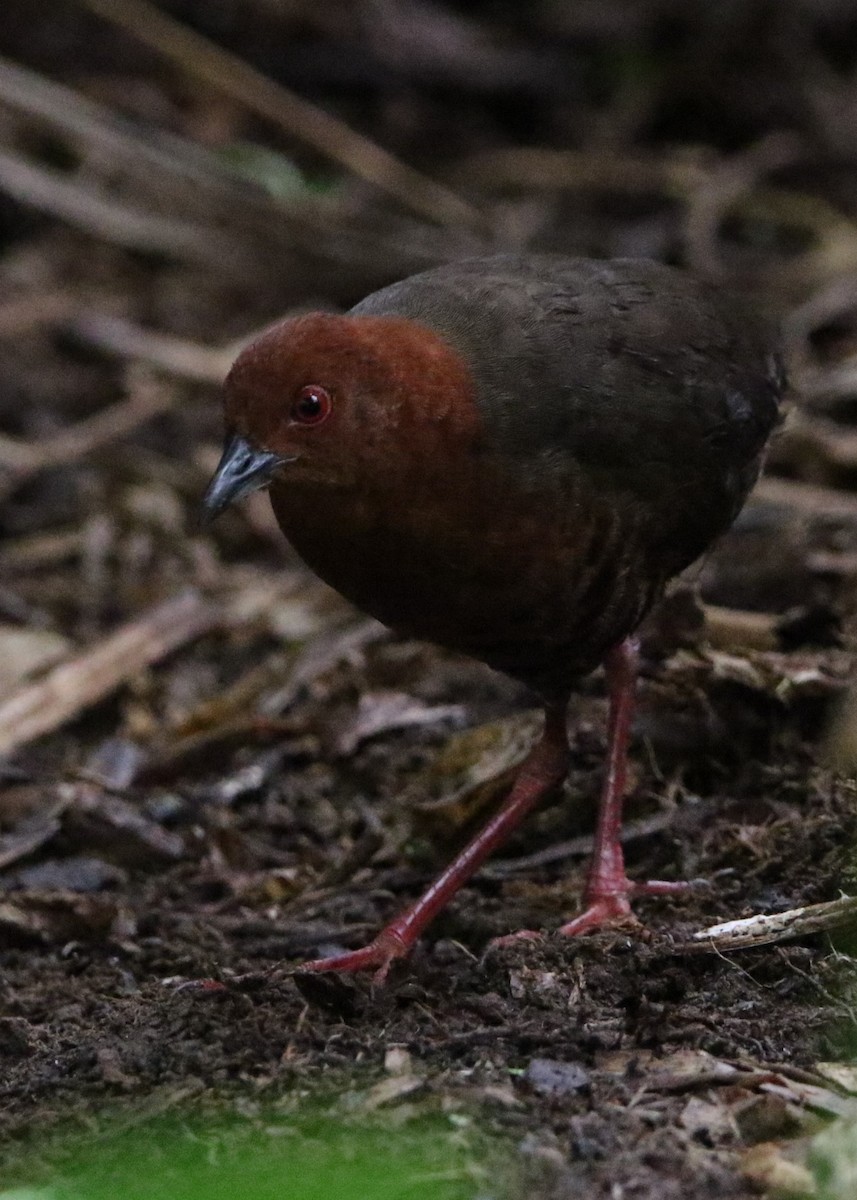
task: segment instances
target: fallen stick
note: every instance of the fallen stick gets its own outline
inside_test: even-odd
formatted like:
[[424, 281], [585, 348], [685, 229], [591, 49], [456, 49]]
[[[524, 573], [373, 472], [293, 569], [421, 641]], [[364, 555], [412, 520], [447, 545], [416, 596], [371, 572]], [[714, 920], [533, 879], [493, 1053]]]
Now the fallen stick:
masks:
[[705, 604], [703, 608], [705, 623], [704, 630], [706, 639], [710, 646], [723, 650], [752, 650], [767, 651], [776, 650], [779, 646], [777, 628], [783, 614], [740, 610]]
[[[521, 871], [525, 871], [573, 858], [586, 858], [592, 853], [595, 840], [594, 834], [585, 834], [552, 845], [531, 854], [514, 858], [497, 860], [482, 867], [477, 878], [505, 878]], [[663, 811], [640, 819], [626, 822], [621, 830], [620, 840], [624, 846], [668, 829], [675, 819], [675, 811]]]
[[9, 753], [40, 736], [53, 731], [108, 695], [138, 672], [162, 659], [188, 642], [221, 625], [224, 610], [195, 591], [187, 591], [154, 607], [93, 646], [54, 668], [42, 679], [18, 690], [0, 706], [0, 753]]
[[246, 271], [251, 265], [250, 256], [238, 241], [199, 222], [151, 213], [135, 207], [131, 203], [101, 195], [89, 184], [71, 180], [64, 174], [7, 151], [0, 151], [0, 188], [18, 202], [55, 217], [99, 239], [136, 251], [166, 255], [212, 269], [229, 269], [234, 272]]
[[178, 403], [179, 394], [163, 382], [137, 368], [130, 382], [130, 396], [74, 424], [48, 439], [26, 441], [0, 434], [0, 472], [6, 472], [6, 478], [0, 477], [0, 496], [40, 471], [78, 460], [104, 445], [125, 437], [147, 421], [170, 410]]
[[442, 225], [487, 231], [483, 214], [444, 185], [414, 169], [337, 118], [259, 72], [248, 63], [168, 15], [147, 0], [77, 0], [83, 7], [120, 27], [187, 73], [226, 95], [332, 159], [421, 216]]
[[853, 520], [857, 517], [857, 496], [852, 492], [790, 479], [765, 476], [756, 486], [750, 498], [750, 503], [759, 502], [786, 507], [813, 517]]
[[836, 900], [771, 914], [759, 914], [746, 918], [724, 922], [693, 933], [693, 942], [680, 948], [726, 951], [741, 949], [784, 941], [816, 933], [854, 927], [857, 923], [857, 897], [844, 896]]
[[[6, 754], [55, 729], [101, 700], [139, 672], [208, 632], [249, 626], [262, 619], [306, 582], [304, 570], [279, 571], [274, 574], [236, 570], [224, 574], [224, 585], [212, 600], [192, 588], [148, 610], [99, 642], [53, 668], [37, 682], [22, 687], [0, 706], [0, 754]], [[303, 678], [297, 668], [304, 658], [302, 653], [292, 670], [292, 687], [299, 687]], [[318, 584], [319, 596], [326, 597], [326, 589]], [[363, 624], [372, 628], [383, 628], [368, 620]]]
[[237, 342], [224, 347], [211, 347], [143, 328], [124, 319], [100, 313], [84, 313], [76, 316], [67, 326], [68, 330], [87, 344], [123, 358], [137, 359], [171, 374], [198, 382], [221, 384], [240, 348]]
[[80, 298], [61, 291], [34, 291], [0, 304], [0, 338], [18, 337], [43, 327], [69, 318], [80, 306]]

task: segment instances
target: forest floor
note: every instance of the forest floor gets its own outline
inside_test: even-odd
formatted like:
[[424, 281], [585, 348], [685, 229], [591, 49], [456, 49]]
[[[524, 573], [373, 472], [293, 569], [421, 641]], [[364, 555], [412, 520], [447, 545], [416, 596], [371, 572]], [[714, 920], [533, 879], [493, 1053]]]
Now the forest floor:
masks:
[[[359, 188], [342, 199], [343, 220], [306, 221], [299, 250], [258, 243], [262, 199], [210, 227], [230, 242], [141, 249], [0, 200], [1, 535], [0, 566], [0, 1091], [2, 1183], [49, 1181], [68, 1161], [67, 1135], [86, 1145], [154, 1119], [229, 1113], [262, 1138], [307, 1105], [352, 1135], [403, 1138], [426, 1121], [443, 1131], [428, 1189], [454, 1157], [447, 1195], [741, 1200], [771, 1186], [790, 1196], [808, 1195], [807, 1153], [823, 1163], [832, 1122], [857, 1118], [854, 919], [830, 904], [853, 890], [857, 800], [849, 774], [832, 770], [831, 755], [853, 766], [853, 713], [838, 707], [850, 681], [857, 565], [853, 388], [794, 412], [775, 442], [766, 479], [729, 535], [674, 590], [646, 627], [626, 842], [631, 877], [702, 880], [684, 896], [636, 904], [640, 923], [571, 941], [549, 934], [579, 906], [604, 756], [606, 702], [601, 674], [580, 682], [569, 713], [574, 762], [568, 782], [455, 899], [385, 984], [300, 973], [301, 960], [362, 943], [423, 887], [499, 800], [539, 725], [531, 695], [481, 666], [394, 636], [353, 611], [306, 572], [280, 538], [263, 495], [201, 532], [194, 514], [219, 450], [219, 379], [238, 339], [292, 305], [345, 306], [384, 280], [473, 246], [467, 237], [382, 221]], [[508, 232], [532, 221], [541, 248], [676, 258], [674, 197], [627, 197], [608, 212], [582, 202], [578, 221], [539, 197], [494, 198], [477, 195]], [[856, 324], [850, 296], [810, 305], [825, 279], [768, 274], [730, 245], [723, 258], [790, 322], [790, 356], [815, 384], [853, 351]], [[161, 118], [147, 63], [126, 48], [110, 79], [65, 71], [66, 80], [141, 120]], [[193, 107], [185, 96], [163, 119], [186, 134], [241, 124], [234, 111]], [[4, 107], [9, 142], [58, 166], [57, 144], [41, 142]], [[711, 926], [810, 907], [787, 925], [745, 936]], [[110, 175], [110, 196], [141, 198], [131, 157]], [[547, 930], [545, 939], [491, 947], [491, 939], [522, 927]], [[31, 67], [59, 63], [47, 37], [33, 43]], [[56, 139], [64, 110], [53, 97]]]

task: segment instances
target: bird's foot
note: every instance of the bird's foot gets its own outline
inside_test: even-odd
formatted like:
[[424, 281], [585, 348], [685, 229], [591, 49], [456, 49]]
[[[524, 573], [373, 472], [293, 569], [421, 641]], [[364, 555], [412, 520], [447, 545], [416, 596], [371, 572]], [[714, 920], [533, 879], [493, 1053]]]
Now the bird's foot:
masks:
[[631, 908], [631, 899], [643, 896], [658, 896], [682, 894], [698, 886], [700, 881], [665, 881], [655, 880], [637, 883], [624, 878], [619, 888], [611, 887], [609, 891], [600, 892], [592, 888], [587, 897], [589, 903], [583, 912], [559, 928], [556, 932], [564, 936], [577, 936], [595, 929], [617, 925], [640, 924]]
[[[590, 890], [587, 897], [589, 903], [583, 912], [556, 930], [557, 934], [570, 937], [578, 936], [598, 929], [619, 926], [639, 926], [640, 922], [632, 911], [631, 900], [641, 896], [656, 896], [681, 894], [706, 884], [704, 880], [678, 881], [649, 881], [636, 883], [624, 878], [619, 888], [612, 886], [610, 891], [599, 894]], [[488, 949], [502, 948], [522, 942], [543, 940], [546, 935], [541, 932], [525, 929], [492, 939], [488, 945]]]
[[628, 894], [621, 894], [602, 897], [593, 901], [582, 913], [556, 930], [558, 934], [569, 937], [577, 936], [601, 928], [624, 924], [640, 924], [632, 911]]
[[336, 972], [347, 973], [374, 969], [373, 982], [380, 985], [385, 981], [393, 961], [408, 953], [410, 946], [393, 930], [389, 928], [384, 930], [369, 944], [359, 949], [321, 959], [317, 959], [301, 965], [300, 972]]
[[[628, 894], [621, 894], [602, 897], [592, 901], [585, 910], [571, 921], [559, 927], [555, 933], [566, 936], [576, 936], [600, 928], [620, 925], [641, 924], [632, 912]], [[524, 929], [492, 939], [488, 944], [488, 950], [508, 947], [523, 942], [543, 941], [550, 934]]]
[[539, 931], [523, 929], [508, 934], [492, 938], [488, 944], [487, 948], [491, 950], [508, 946], [527, 941], [533, 942], [543, 940], [545, 935]]

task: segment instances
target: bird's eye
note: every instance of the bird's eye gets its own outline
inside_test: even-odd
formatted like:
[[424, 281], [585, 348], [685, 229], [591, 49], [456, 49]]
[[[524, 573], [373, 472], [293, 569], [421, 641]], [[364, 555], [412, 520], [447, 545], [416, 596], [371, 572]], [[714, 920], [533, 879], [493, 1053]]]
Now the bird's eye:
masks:
[[309, 385], [300, 389], [292, 403], [291, 412], [291, 418], [294, 422], [308, 426], [318, 425], [328, 417], [332, 408], [332, 399], [329, 392], [324, 388], [318, 385]]

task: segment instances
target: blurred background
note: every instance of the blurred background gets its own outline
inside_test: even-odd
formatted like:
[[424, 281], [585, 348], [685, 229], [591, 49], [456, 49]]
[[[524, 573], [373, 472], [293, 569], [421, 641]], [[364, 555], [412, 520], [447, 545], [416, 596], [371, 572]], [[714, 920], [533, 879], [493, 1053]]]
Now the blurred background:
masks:
[[[127, 516], [128, 488], [157, 476], [178, 505], [196, 496], [220, 435], [214, 388], [241, 340], [275, 316], [313, 306], [343, 308], [391, 279], [472, 251], [532, 248], [573, 254], [650, 256], [688, 267], [750, 295], [783, 326], [790, 367], [802, 403], [772, 453], [774, 475], [847, 489], [855, 474], [853, 343], [857, 241], [854, 227], [857, 12], [836, 0], [686, 4], [666, 0], [444, 4], [414, 0], [331, 1], [322, 5], [270, 0], [153, 6], [128, 0], [45, 0], [36, 13], [22, 0], [7, 0], [0, 40], [1, 422], [10, 441], [2, 443], [3, 532], [11, 537], [87, 517], [110, 498], [111, 522]], [[107, 562], [100, 599], [87, 587], [86, 613], [68, 614], [90, 631], [123, 609], [134, 586], [155, 591], [182, 549], [161, 545], [152, 560], [111, 576]], [[125, 390], [133, 412], [118, 411], [121, 437], [97, 424], [94, 444], [51, 445], [54, 436], [100, 413]], [[131, 362], [157, 366], [159, 397], [140, 397], [141, 378], [126, 379]], [[779, 489], [789, 506], [825, 504], [816, 493]], [[110, 443], [111, 472], [97, 458]]]
[[[241, 343], [275, 317], [316, 307], [341, 311], [378, 286], [432, 264], [479, 251], [535, 249], [596, 256], [647, 256], [682, 265], [745, 295], [780, 326], [797, 402], [771, 451], [768, 475], [725, 553], [693, 572], [709, 604], [708, 631], [764, 649], [835, 640], [849, 626], [857, 564], [852, 517], [857, 513], [857, 358], [857, 163], [852, 152], [857, 111], [857, 11], [833, 0], [774, 3], [563, 2], [447, 4], [416, 0], [151, 4], [146, 0], [45, 0], [35, 15], [23, 0], [8, 0], [0, 33], [0, 531], [4, 538], [0, 603], [7, 688], [187, 587], [247, 595], [253, 570], [259, 611], [270, 605], [271, 568], [290, 562], [262, 495], [203, 537], [194, 526], [198, 497], [216, 460], [220, 436], [218, 385]], [[0, 735], [0, 751], [32, 743], [165, 652], [157, 645], [90, 685], [51, 715], [32, 697], [21, 728]], [[195, 639], [207, 621], [190, 601], [176, 645]], [[854, 757], [846, 721], [836, 738], [845, 761]]]
[[[256, 970], [362, 939], [419, 887], [502, 791], [534, 728], [520, 688], [432, 648], [394, 641], [307, 575], [284, 543], [260, 494], [202, 533], [195, 514], [222, 437], [218, 385], [241, 344], [274, 318], [314, 308], [341, 311], [381, 285], [436, 263], [491, 249], [650, 257], [688, 268], [745, 296], [779, 326], [793, 386], [787, 423], [772, 445], [767, 473], [733, 532], [680, 586], [648, 628], [629, 859], [634, 873], [709, 877], [714, 891], [678, 913], [686, 927], [831, 900], [851, 878], [857, 707], [845, 700], [857, 609], [857, 6], [844, 0], [471, 0], [38, 0], [4, 0], [0, 34], [0, 802], [0, 948], [15, 999], [0, 1051], [14, 1062], [9, 1085], [21, 1122], [32, 1122], [46, 1087], [75, 1072], [90, 1094], [151, 1089], [169, 1072], [211, 1080], [296, 1063], [318, 1074], [351, 1055], [387, 1061], [359, 1000], [289, 994], [217, 1018], [186, 1001], [168, 1069], [154, 1051], [128, 1050], [116, 1015], [91, 1008], [92, 995], [124, 996], [154, 1046], [164, 1034], [157, 980]], [[404, 999], [383, 1036], [435, 1052], [480, 1022], [516, 1029], [538, 1009], [541, 1031], [497, 1041], [490, 1071], [475, 1044], [450, 1056], [496, 1088], [537, 1053], [593, 1051], [567, 1021], [570, 974], [557, 985], [520, 972], [513, 987], [476, 971], [464, 950], [519, 925], [553, 924], [576, 903], [603, 751], [604, 692], [597, 677], [575, 699], [575, 765], [568, 793], [538, 816], [443, 921], [410, 1010]], [[700, 1046], [707, 1052], [811, 1062], [842, 989], [820, 995], [772, 948], [764, 984], [708, 961], [666, 988], [656, 1017], [638, 999], [651, 985], [645, 962], [629, 951], [592, 984], [608, 1044]], [[588, 1103], [576, 1084], [558, 1097], [531, 1085], [525, 1122], [546, 1163], [558, 1121], [589, 1171], [567, 1177], [619, 1185], [681, 1177], [681, 1196], [745, 1195], [737, 1175], [690, 1154], [653, 1167], [667, 1134], [624, 1109], [589, 1116], [599, 1130], [568, 1133]], [[676, 1098], [665, 1119], [671, 1138], [735, 1150], [735, 1123], [690, 1128]], [[633, 1162], [610, 1158], [619, 1126], [642, 1148]], [[820, 941], [806, 949], [816, 980], [833, 968]], [[350, 1029], [347, 1055], [331, 1050], [331, 1027]], [[784, 1132], [776, 1126], [739, 1134], [747, 1143]], [[698, 1014], [719, 1010], [716, 1037]]]

